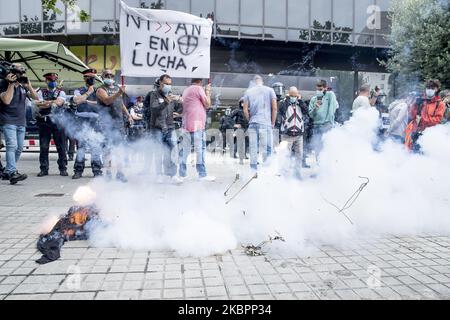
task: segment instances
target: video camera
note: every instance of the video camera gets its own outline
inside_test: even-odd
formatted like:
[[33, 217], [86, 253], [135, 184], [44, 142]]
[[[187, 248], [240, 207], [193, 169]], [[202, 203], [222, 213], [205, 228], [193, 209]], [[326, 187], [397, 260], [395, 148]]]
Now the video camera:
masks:
[[12, 74], [17, 76], [17, 80], [15, 80], [21, 84], [27, 84], [29, 80], [28, 79], [24, 74], [26, 73], [26, 68], [22, 67], [18, 67], [18, 66], [10, 62], [4, 60], [0, 60], [0, 79], [5, 79], [8, 74]]

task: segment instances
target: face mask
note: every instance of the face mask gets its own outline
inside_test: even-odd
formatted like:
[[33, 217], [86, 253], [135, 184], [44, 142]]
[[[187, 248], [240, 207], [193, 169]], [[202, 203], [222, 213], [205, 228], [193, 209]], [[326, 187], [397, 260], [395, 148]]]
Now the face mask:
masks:
[[426, 93], [427, 97], [431, 98], [432, 97], [435, 95], [435, 90], [433, 89], [426, 89]]
[[50, 81], [52, 82], [48, 82], [48, 88], [51, 89], [55, 89], [57, 86], [57, 82], [55, 81]]
[[290, 102], [292, 103], [296, 103], [297, 101], [297, 97], [289, 97]]
[[94, 85], [94, 78], [87, 78], [86, 81], [85, 80], [87, 86], [91, 86]]
[[115, 81], [112, 79], [106, 78], [108, 79], [104, 79], [104, 83], [109, 86], [114, 84]]
[[323, 97], [324, 95], [323, 91], [319, 90], [316, 91], [316, 96]]
[[169, 94], [171, 92], [172, 88], [172, 86], [171, 85], [167, 85], [165, 83], [162, 89], [162, 92], [165, 96]]

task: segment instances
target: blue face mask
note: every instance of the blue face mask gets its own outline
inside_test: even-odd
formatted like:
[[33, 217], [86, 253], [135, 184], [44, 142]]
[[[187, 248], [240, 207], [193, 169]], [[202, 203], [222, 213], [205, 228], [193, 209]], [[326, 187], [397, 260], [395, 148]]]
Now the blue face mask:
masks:
[[289, 97], [290, 103], [296, 103], [297, 101], [297, 97]]
[[50, 81], [52, 82], [48, 82], [48, 84], [47, 84], [49, 89], [55, 89], [57, 86], [57, 82], [55, 81]]
[[172, 90], [172, 86], [170, 85], [164, 84], [163, 89], [162, 87], [162, 92], [166, 97]]
[[103, 80], [105, 82], [103, 83], [109, 86], [114, 84], [114, 80], [109, 78], [107, 78]]
[[316, 96], [321, 97], [325, 96], [324, 95], [323, 91], [317, 90], [316, 92]]

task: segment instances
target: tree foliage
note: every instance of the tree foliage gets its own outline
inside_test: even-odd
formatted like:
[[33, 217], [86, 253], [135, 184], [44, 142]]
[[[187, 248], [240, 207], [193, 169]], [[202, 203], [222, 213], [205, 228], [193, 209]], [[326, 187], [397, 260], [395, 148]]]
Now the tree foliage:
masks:
[[[65, 6], [70, 9], [74, 9], [77, 4], [77, 0], [42, 0], [42, 4], [43, 10], [51, 11], [58, 15], [62, 14], [62, 12], [57, 6], [57, 2], [59, 1]], [[84, 10], [80, 10], [79, 15], [80, 21], [83, 22], [88, 22], [90, 19], [90, 15]]]
[[411, 88], [420, 81], [431, 78], [438, 78], [446, 87], [450, 87], [450, 5], [448, 0], [393, 0], [391, 8], [390, 17], [392, 21], [392, 30], [388, 40], [391, 46], [391, 50], [387, 64], [388, 70], [392, 72], [400, 78], [400, 83], [408, 83]]

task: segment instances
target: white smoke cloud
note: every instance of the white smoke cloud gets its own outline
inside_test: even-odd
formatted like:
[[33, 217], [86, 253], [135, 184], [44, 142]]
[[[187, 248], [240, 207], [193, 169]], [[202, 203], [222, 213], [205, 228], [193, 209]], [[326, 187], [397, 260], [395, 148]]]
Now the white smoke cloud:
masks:
[[[278, 232], [287, 241], [271, 246], [273, 250], [285, 250], [301, 252], [310, 248], [310, 244], [327, 244], [338, 245], [351, 241], [353, 237], [361, 235], [398, 234], [415, 234], [425, 232], [448, 232], [450, 225], [449, 202], [450, 172], [448, 165], [450, 158], [450, 125], [440, 125], [426, 130], [419, 141], [422, 147], [423, 154], [409, 154], [402, 146], [389, 141], [374, 149], [379, 121], [377, 112], [373, 109], [358, 110], [348, 122], [324, 135], [324, 148], [319, 160], [320, 166], [316, 177], [298, 181], [280, 174], [280, 168], [284, 165], [286, 154], [283, 143], [269, 166], [262, 167], [258, 179], [252, 181], [246, 189], [227, 205], [223, 192], [235, 177], [236, 169], [231, 161], [223, 160], [221, 169], [227, 173], [216, 183], [203, 183], [190, 180], [179, 186], [157, 184], [149, 175], [137, 175], [140, 169], [136, 163], [128, 169], [129, 183], [125, 185], [118, 182], [93, 181], [89, 186], [96, 194], [96, 204], [100, 210], [104, 224], [98, 225], [92, 230], [91, 241], [94, 245], [147, 250], [162, 249], [174, 250], [180, 256], [204, 256], [223, 253], [242, 244], [257, 244]], [[328, 201], [340, 208], [364, 181], [358, 176], [367, 177], [370, 181], [350, 208], [343, 212], [351, 219], [352, 223]], [[240, 170], [241, 178], [228, 194], [233, 195], [251, 175], [246, 168]], [[194, 175], [195, 168], [189, 166], [189, 170]], [[136, 152], [140, 148], [132, 149], [129, 154]]]

